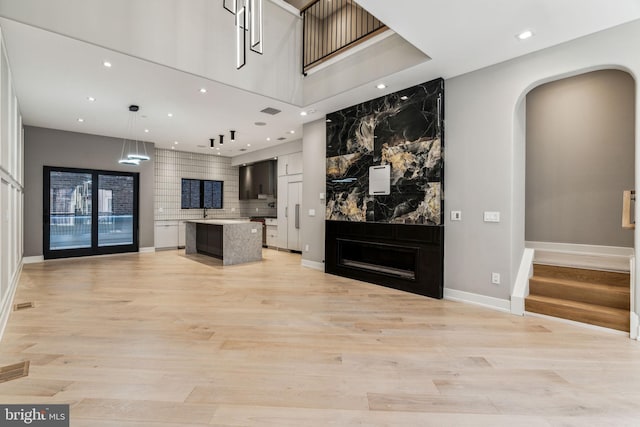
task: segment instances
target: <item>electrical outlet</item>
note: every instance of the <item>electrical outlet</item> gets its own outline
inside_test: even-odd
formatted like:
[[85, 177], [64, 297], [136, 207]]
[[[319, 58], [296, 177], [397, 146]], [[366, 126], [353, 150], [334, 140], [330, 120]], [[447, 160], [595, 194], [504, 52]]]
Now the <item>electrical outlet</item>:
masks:
[[308, 252], [309, 250], [309, 246], [307, 243], [305, 246], [305, 252]]
[[259, 212], [259, 208], [257, 207], [255, 208], [256, 212]]
[[237, 210], [235, 208], [231, 208], [231, 212], [235, 212]]
[[308, 214], [311, 218], [312, 217], [316, 215], [316, 213], [315, 209], [309, 209]]
[[451, 221], [461, 221], [461, 211], [451, 211], [450, 216]]
[[253, 234], [257, 234], [257, 229], [251, 229], [251, 233]]
[[500, 279], [500, 274], [495, 272], [492, 272], [491, 276], [491, 280], [492, 284], [500, 284], [501, 278]]

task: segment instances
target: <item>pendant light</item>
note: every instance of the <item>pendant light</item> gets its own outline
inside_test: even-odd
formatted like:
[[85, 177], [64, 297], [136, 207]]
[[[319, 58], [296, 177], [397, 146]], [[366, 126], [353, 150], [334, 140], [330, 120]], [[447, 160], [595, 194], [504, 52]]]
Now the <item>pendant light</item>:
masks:
[[[139, 106], [135, 105], [129, 105], [128, 110], [133, 114], [129, 115], [128, 128], [129, 139], [123, 137], [123, 143], [121, 155], [119, 162], [121, 164], [138, 166], [140, 162], [150, 160], [150, 156], [148, 155], [145, 142], [132, 137], [134, 135], [137, 119], [137, 114], [139, 110]], [[142, 143], [142, 151], [140, 151], [139, 143]], [[125, 151], [127, 152], [125, 157]]]
[[230, 133], [230, 140], [231, 142], [235, 142], [235, 135], [236, 131], [235, 130], [231, 130]]

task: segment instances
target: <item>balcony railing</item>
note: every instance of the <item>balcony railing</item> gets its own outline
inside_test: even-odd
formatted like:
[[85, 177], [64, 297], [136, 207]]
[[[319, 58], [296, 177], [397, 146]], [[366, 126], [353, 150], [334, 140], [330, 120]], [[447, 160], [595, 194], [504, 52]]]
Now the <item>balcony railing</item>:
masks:
[[303, 23], [303, 73], [347, 49], [387, 29], [383, 23], [358, 5], [352, 0], [318, 0], [305, 7], [301, 12]]

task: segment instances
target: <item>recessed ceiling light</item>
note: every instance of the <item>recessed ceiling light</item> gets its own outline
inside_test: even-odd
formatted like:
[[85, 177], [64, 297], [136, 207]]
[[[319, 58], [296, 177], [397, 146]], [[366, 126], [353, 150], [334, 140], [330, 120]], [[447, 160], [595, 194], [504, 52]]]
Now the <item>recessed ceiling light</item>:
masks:
[[103, 64], [103, 66], [107, 68], [111, 68], [112, 67], [112, 63], [108, 61], [104, 61]]
[[525, 30], [517, 35], [516, 37], [520, 40], [525, 40], [533, 36], [533, 32], [530, 30]]
[[243, 167], [248, 165], [245, 163], [242, 164]]
[[386, 88], [387, 86], [383, 83], [379, 83], [376, 87], [381, 90]]
[[271, 141], [271, 139], [272, 138], [268, 137], [267, 136], [266, 141]]
[[221, 149], [219, 147], [215, 147], [217, 148], [215, 149], [219, 151]]
[[88, 99], [87, 100], [91, 102], [95, 102], [96, 99], [94, 97], [90, 96], [86, 98]]
[[295, 130], [291, 130], [287, 133], [291, 134], [295, 134]]
[[400, 99], [404, 101], [408, 100], [409, 98], [409, 97], [405, 95], [406, 96], [402, 96]]
[[172, 116], [173, 118], [173, 113], [168, 113], [167, 116], [171, 118]]
[[327, 123], [331, 123], [333, 121], [331, 119], [327, 118], [326, 121]]
[[220, 151], [219, 153], [218, 151], [217, 155], [221, 155]]
[[174, 150], [175, 150], [175, 146], [172, 146], [171, 149]]
[[178, 141], [174, 141], [174, 145], [178, 145], [180, 143]]
[[249, 143], [248, 142], [247, 147], [251, 147], [251, 144]]
[[198, 91], [203, 94], [207, 93], [207, 89], [206, 88], [202, 88]]
[[144, 129], [145, 134], [146, 133], [149, 133], [151, 131], [148, 129]]
[[77, 121], [81, 123], [85, 121], [84, 120], [83, 118], [78, 118]]
[[299, 115], [303, 116], [307, 116], [308, 113], [305, 111], [303, 111], [299, 113], [301, 114]]
[[277, 160], [279, 158], [277, 157], [273, 157], [273, 160]]

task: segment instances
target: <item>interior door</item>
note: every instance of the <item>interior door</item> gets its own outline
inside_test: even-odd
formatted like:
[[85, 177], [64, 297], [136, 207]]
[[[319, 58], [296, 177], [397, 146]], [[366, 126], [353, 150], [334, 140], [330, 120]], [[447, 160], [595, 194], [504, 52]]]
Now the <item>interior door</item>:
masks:
[[138, 251], [138, 173], [101, 171], [69, 168], [45, 167], [43, 173], [44, 181], [43, 208], [43, 254], [45, 259], [117, 253]]
[[287, 195], [288, 196], [287, 203], [288, 218], [287, 225], [287, 248], [291, 250], [301, 251], [300, 234], [301, 208], [302, 194], [302, 182], [288, 182]]

